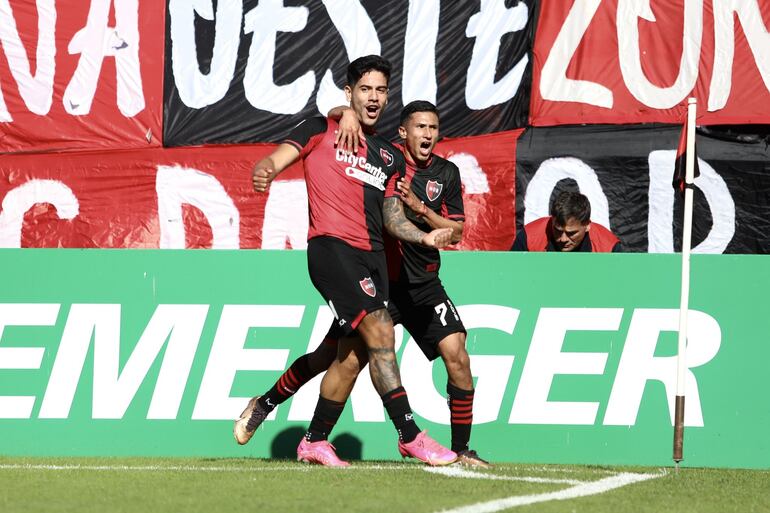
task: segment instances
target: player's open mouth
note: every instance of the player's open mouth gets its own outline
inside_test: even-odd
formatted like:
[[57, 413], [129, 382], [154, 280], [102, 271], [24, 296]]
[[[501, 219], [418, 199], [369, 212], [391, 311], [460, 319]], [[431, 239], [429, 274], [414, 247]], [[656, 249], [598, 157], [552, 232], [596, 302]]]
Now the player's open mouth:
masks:
[[429, 141], [424, 141], [419, 144], [420, 153], [423, 155], [429, 155], [431, 150], [431, 145], [433, 144]]
[[377, 118], [380, 109], [378, 105], [368, 105], [366, 108], [366, 112], [369, 118], [373, 118], [371, 119]]

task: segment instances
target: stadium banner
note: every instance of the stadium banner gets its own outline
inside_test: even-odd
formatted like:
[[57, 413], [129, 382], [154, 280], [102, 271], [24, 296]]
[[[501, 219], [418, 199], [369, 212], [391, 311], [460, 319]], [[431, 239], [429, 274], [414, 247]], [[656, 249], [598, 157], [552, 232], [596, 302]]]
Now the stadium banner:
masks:
[[534, 21], [534, 1], [441, 2], [437, 0], [407, 1], [362, 0], [353, 2], [304, 0], [291, 2], [246, 0], [221, 0], [215, 3], [168, 0], [166, 39], [164, 110], [164, 145], [173, 146], [213, 143], [279, 142], [291, 128], [307, 116], [326, 115], [331, 108], [346, 103], [343, 90], [348, 62], [367, 54], [379, 54], [393, 62], [389, 100], [380, 128], [382, 133], [395, 133], [401, 107], [412, 100], [429, 100], [438, 106], [442, 115], [442, 133], [452, 137], [483, 134], [522, 127], [527, 125], [531, 76], [530, 56]]
[[[232, 438], [232, 423], [251, 396], [265, 392], [295, 359], [320, 343], [333, 317], [308, 280], [305, 251], [31, 250], [0, 251], [0, 433], [0, 454], [38, 456], [107, 455], [154, 455], [224, 457], [292, 457], [314, 411], [320, 376], [275, 411], [248, 445], [240, 448]], [[680, 259], [675, 255], [611, 254], [546, 254], [498, 252], [455, 252], [444, 255], [443, 280], [468, 330], [467, 344], [476, 391], [472, 447], [493, 461], [642, 465], [671, 465], [676, 367]], [[770, 276], [765, 258], [749, 255], [694, 255], [687, 354], [684, 465], [696, 467], [770, 468], [770, 410], [757, 400], [770, 384], [766, 366], [770, 351], [763, 334], [770, 330], [765, 308]], [[398, 459], [395, 432], [366, 373], [359, 380], [331, 440], [345, 458]], [[449, 415], [445, 400], [446, 374], [440, 360], [429, 364], [410, 336], [398, 328], [396, 340], [403, 381], [419, 425], [445, 444], [449, 442]]]
[[[269, 194], [257, 194], [252, 190], [251, 173], [254, 164], [274, 149], [274, 144], [245, 145], [118, 151], [113, 152], [24, 155], [6, 155], [0, 163], [0, 173], [5, 179], [0, 181], [0, 248], [165, 248], [266, 249], [305, 248], [308, 228], [307, 195], [301, 162], [284, 171], [271, 186]], [[516, 140], [522, 130], [480, 136], [442, 140], [435, 151], [456, 163], [461, 171], [468, 228], [463, 241], [456, 249], [506, 249], [514, 238], [515, 166]]]
[[155, 3], [135, 0], [96, 0], [57, 2], [53, 0], [6, 0], [0, 8], [0, 71], [0, 153], [155, 147], [161, 145], [161, 122], [163, 69], [164, 13]]
[[698, 98], [698, 124], [757, 124], [770, 122], [770, 3], [766, 0], [749, 0], [741, 2], [723, 2], [712, 0], [665, 0], [646, 1], [594, 0], [580, 1], [542, 0], [533, 52], [533, 77], [530, 122], [536, 126], [569, 124], [608, 123], [628, 124], [649, 122], [682, 123], [685, 117], [687, 96]]
[[[539, 127], [526, 130], [518, 141], [516, 170], [517, 192], [517, 227], [548, 214], [549, 205], [559, 190], [578, 189], [591, 200], [592, 220], [610, 228], [620, 239], [626, 251], [660, 253], [681, 251], [683, 200], [672, 186], [677, 146], [682, 125], [639, 125], [633, 126], [595, 125], [580, 127]], [[770, 253], [770, 243], [765, 235], [770, 229], [770, 208], [764, 194], [770, 187], [770, 151], [764, 141], [751, 143], [724, 140], [698, 133], [697, 149], [700, 176], [695, 179], [693, 226], [693, 253]]]

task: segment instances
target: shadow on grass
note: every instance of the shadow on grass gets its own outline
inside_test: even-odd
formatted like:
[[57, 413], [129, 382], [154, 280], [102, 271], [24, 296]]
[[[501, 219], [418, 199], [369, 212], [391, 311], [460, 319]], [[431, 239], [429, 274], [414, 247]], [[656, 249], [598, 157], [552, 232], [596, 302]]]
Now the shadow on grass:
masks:
[[[284, 430], [277, 434], [273, 439], [270, 449], [270, 457], [276, 459], [296, 459], [297, 450], [297, 446], [304, 435], [306, 431], [300, 427], [292, 427]], [[347, 460], [360, 460], [362, 457], [362, 440], [350, 433], [342, 433], [331, 440], [332, 445], [337, 449], [337, 453], [340, 458]]]

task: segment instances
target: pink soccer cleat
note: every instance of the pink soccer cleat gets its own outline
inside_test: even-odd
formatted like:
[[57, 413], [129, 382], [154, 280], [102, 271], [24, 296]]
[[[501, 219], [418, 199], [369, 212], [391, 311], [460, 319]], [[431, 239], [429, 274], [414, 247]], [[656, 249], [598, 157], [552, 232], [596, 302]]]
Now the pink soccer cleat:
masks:
[[439, 466], [448, 465], [456, 461], [457, 457], [456, 453], [444, 447], [427, 435], [427, 431], [422, 431], [412, 442], [406, 443], [399, 441], [398, 446], [399, 451], [403, 458], [412, 457], [417, 459], [432, 466]]
[[310, 442], [303, 438], [300, 443], [297, 449], [297, 460], [303, 462], [317, 464], [332, 467], [347, 467], [351, 465], [347, 462], [342, 460], [337, 457], [334, 447], [326, 440], [314, 442]]

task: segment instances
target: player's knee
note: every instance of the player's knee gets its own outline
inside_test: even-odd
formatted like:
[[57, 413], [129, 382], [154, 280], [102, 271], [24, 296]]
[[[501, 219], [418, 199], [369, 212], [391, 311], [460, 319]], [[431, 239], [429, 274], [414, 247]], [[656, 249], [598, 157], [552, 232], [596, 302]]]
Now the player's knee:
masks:
[[310, 354], [308, 363], [311, 369], [318, 372], [328, 369], [337, 356], [337, 346], [324, 343], [322, 343], [314, 352]]
[[345, 379], [351, 380], [355, 380], [362, 367], [360, 360], [354, 351], [351, 351], [339, 364], [339, 372], [343, 375]]

